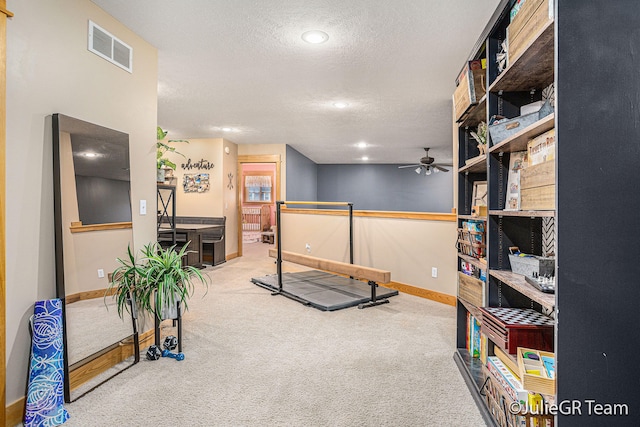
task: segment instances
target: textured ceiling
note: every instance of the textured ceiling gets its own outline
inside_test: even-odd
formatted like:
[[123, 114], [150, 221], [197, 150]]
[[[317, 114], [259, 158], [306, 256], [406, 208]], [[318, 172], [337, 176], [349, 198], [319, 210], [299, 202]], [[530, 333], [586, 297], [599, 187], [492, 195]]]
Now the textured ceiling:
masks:
[[[187, 0], [180, 2], [165, 0], [92, 0], [159, 50], [158, 124], [169, 131], [171, 138], [224, 138], [239, 144], [287, 143], [317, 163], [362, 163], [361, 156], [366, 155], [371, 163], [414, 163], [425, 154], [422, 147], [432, 147], [430, 154], [439, 162], [451, 162], [451, 96], [455, 86], [454, 81], [499, 0], [320, 0], [310, 2], [274, 0]], [[329, 41], [319, 45], [308, 44], [301, 39], [302, 32], [316, 29], [329, 33]], [[339, 101], [348, 103], [348, 108], [338, 109], [332, 104]], [[354, 145], [362, 140], [371, 146], [362, 149]], [[222, 127], [234, 128], [232, 132], [223, 132]]]

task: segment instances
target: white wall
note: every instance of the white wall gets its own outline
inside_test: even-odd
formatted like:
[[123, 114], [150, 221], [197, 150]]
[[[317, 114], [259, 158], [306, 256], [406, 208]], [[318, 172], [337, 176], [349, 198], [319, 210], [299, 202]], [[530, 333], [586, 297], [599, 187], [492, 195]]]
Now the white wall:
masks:
[[[361, 217], [355, 216], [354, 221], [354, 263], [390, 271], [392, 281], [455, 296], [457, 292], [456, 260], [457, 254], [455, 246], [457, 234], [455, 221], [444, 221], [391, 218]], [[349, 262], [349, 237], [347, 216], [312, 214], [283, 213], [281, 218], [283, 250], [344, 262]], [[432, 267], [438, 268], [438, 278], [431, 278], [431, 272]], [[311, 246], [311, 252], [307, 252], [305, 248], [307, 243]]]
[[[57, 1], [7, 0], [7, 8], [16, 14], [7, 24], [7, 129], [6, 170], [7, 182], [6, 233], [7, 254], [6, 265], [6, 320], [7, 369], [6, 398], [8, 404], [24, 396], [27, 377], [30, 342], [28, 323], [35, 301], [55, 297], [55, 282], [51, 127], [47, 117], [54, 113], [60, 113], [130, 134], [130, 147], [134, 242], [137, 248], [155, 239], [156, 215], [139, 216], [137, 207], [140, 199], [155, 201], [155, 152], [157, 112], [157, 50], [130, 31], [88, 0], [63, 0]], [[133, 75], [87, 51], [87, 32], [89, 18], [134, 48]]]

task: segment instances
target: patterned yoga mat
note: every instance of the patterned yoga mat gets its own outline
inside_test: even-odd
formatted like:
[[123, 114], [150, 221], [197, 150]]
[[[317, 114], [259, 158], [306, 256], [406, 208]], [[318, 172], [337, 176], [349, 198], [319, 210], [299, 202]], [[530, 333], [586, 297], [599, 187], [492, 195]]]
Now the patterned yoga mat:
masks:
[[63, 337], [62, 302], [58, 299], [37, 301], [34, 308], [32, 346], [25, 418], [24, 423], [25, 427], [54, 426], [62, 424], [70, 417], [64, 406], [63, 385], [64, 372], [63, 367]]

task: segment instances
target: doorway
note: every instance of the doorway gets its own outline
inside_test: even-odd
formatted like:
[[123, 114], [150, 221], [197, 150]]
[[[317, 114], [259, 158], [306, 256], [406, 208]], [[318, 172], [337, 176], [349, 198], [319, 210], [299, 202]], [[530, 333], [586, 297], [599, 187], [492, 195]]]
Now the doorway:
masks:
[[238, 159], [237, 177], [238, 223], [238, 256], [242, 256], [245, 249], [244, 244], [262, 244], [262, 232], [271, 232], [271, 228], [275, 226], [275, 201], [280, 200], [281, 194], [280, 182], [281, 168], [280, 155], [240, 155]]

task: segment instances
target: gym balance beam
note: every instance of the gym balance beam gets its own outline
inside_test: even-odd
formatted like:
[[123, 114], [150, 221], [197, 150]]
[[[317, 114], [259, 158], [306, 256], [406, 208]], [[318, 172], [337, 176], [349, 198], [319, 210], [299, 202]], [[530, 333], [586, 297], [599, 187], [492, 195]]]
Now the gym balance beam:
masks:
[[[281, 251], [281, 261], [285, 261], [290, 262], [320, 270], [328, 271], [349, 276], [349, 277], [366, 280], [371, 288], [370, 302], [357, 305], [361, 309], [390, 302], [386, 298], [378, 300], [376, 294], [376, 288], [379, 283], [389, 283], [391, 272], [369, 267], [305, 255], [286, 251]], [[278, 259], [278, 249], [269, 249], [269, 256]]]

